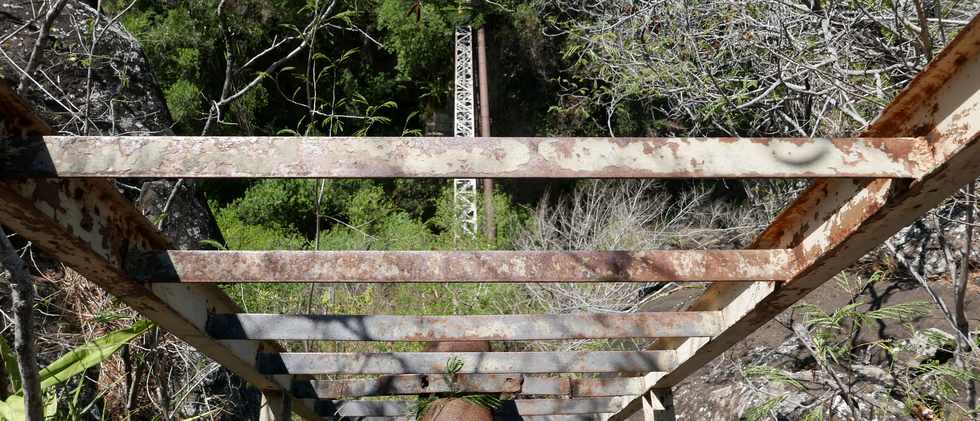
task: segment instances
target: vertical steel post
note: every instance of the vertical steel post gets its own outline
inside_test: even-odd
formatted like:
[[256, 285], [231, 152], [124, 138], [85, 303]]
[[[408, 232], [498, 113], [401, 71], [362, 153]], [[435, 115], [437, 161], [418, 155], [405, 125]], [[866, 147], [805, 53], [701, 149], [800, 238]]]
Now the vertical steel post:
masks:
[[[480, 125], [481, 137], [491, 137], [490, 122], [490, 109], [488, 87], [488, 68], [486, 52], [486, 23], [478, 29], [477, 36], [478, 69], [479, 83]], [[493, 179], [487, 178], [483, 179], [484, 219], [484, 233], [487, 240], [493, 242], [495, 239], [495, 212], [493, 202]]]

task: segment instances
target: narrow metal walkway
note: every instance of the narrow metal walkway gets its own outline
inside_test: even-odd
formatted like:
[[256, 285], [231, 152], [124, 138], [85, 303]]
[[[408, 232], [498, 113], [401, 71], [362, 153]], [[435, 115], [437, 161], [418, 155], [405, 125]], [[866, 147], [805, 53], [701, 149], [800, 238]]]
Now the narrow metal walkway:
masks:
[[[310, 420], [342, 415], [367, 419], [395, 419], [409, 415], [406, 401], [363, 401], [361, 397], [444, 392], [453, 387], [465, 392], [512, 393], [537, 397], [506, 402], [502, 418], [534, 420], [624, 419], [641, 410], [648, 420], [673, 419], [671, 388], [980, 175], [980, 24], [976, 17], [859, 137], [842, 139], [644, 138], [393, 138], [95, 137], [57, 136], [5, 87], [0, 87], [0, 114], [9, 137], [0, 144], [0, 221], [164, 328], [263, 390], [273, 419], [286, 419], [290, 410]], [[243, 177], [574, 178], [814, 178], [813, 184], [746, 250], [688, 250], [533, 252], [178, 251], [105, 180], [114, 177], [239, 178]], [[664, 282], [713, 281], [712, 285], [683, 312], [625, 314], [442, 316], [244, 314], [214, 283], [244, 282]], [[659, 338], [652, 350], [632, 352], [370, 353], [286, 353], [277, 340], [399, 341], [534, 340], [632, 337]], [[442, 374], [451, 355], [464, 360], [463, 370], [452, 382]], [[618, 378], [558, 378], [556, 373], [633, 373]], [[368, 379], [316, 380], [322, 374], [375, 375]]]

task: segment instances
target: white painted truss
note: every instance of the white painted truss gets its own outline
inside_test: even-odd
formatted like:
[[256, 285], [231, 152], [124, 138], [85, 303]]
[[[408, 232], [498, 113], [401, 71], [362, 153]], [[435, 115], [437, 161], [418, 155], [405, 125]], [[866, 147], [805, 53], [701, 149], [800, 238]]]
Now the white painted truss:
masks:
[[[454, 137], [475, 137], [475, 114], [472, 35], [472, 29], [468, 26], [460, 26], [455, 29], [455, 73], [454, 122]], [[477, 180], [472, 178], [453, 180], [454, 206], [458, 223], [458, 228], [454, 233], [455, 238], [466, 237], [473, 238], [477, 236], [478, 221], [477, 206]]]

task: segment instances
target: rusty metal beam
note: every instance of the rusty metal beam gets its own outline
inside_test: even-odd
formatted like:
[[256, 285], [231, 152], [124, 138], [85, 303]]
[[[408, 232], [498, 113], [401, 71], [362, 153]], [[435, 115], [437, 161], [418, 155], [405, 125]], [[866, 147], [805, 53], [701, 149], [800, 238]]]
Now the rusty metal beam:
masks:
[[[37, 179], [33, 180], [0, 180], [0, 222], [28, 240], [36, 247], [70, 267], [164, 329], [184, 341], [263, 391], [289, 391], [290, 378], [274, 379], [259, 373], [254, 366], [254, 355], [259, 350], [274, 352], [283, 349], [275, 342], [241, 341], [234, 343], [223, 343], [209, 338], [203, 330], [208, 311], [234, 312], [241, 311], [225, 293], [212, 286], [163, 285], [151, 287], [135, 281], [122, 270], [129, 253], [171, 247], [163, 235], [109, 183], [103, 180], [69, 180]], [[7, 134], [16, 136], [0, 140], [0, 157], [4, 147], [24, 141], [23, 137], [33, 137], [52, 134], [51, 130], [0, 78], [0, 114]], [[312, 406], [296, 405], [292, 410], [307, 419], [315, 419]]]
[[[779, 217], [760, 239], [763, 245], [783, 247], [792, 246], [801, 266], [798, 273], [783, 286], [748, 290], [721, 285], [706, 292], [715, 294], [695, 304], [707, 309], [723, 311], [731, 325], [724, 333], [710, 340], [688, 340], [658, 349], [676, 349], [680, 363], [676, 369], [656, 382], [653, 388], [668, 388], [675, 385], [858, 259], [980, 175], [980, 77], [980, 20], [978, 15], [958, 35], [884, 111], [868, 131], [868, 135], [912, 135], [925, 136], [934, 152], [933, 165], [920, 177], [910, 183], [887, 180], [864, 182], [840, 180], [820, 180]], [[640, 399], [634, 399], [624, 410], [611, 417], [612, 421], [623, 420], [641, 407]], [[829, 202], [840, 206], [834, 212], [820, 206], [807, 208], [818, 197], [827, 197]]]
[[[48, 254], [69, 266], [158, 325], [261, 389], [268, 390], [288, 390], [289, 381], [279, 382], [257, 372], [253, 361], [256, 351], [283, 349], [273, 342], [241, 341], [234, 343], [223, 343], [208, 337], [204, 330], [208, 311], [236, 312], [241, 310], [221, 290], [213, 286], [199, 285], [161, 284], [150, 287], [130, 278], [122, 269], [127, 256], [135, 250], [170, 247], [165, 238], [128, 202], [109, 184], [102, 180], [82, 180], [31, 179], [0, 181], [0, 221]], [[307, 407], [307, 416], [313, 410]]]
[[397, 375], [368, 378], [333, 380], [299, 381], [294, 382], [292, 388], [294, 396], [303, 399], [333, 399], [375, 396], [400, 395], [412, 395], [455, 392], [466, 393], [521, 393], [524, 377], [520, 374], [458, 374], [452, 377], [444, 373], [428, 375]]
[[454, 376], [443, 374], [423, 375], [398, 375], [361, 379], [302, 381], [293, 381], [293, 395], [301, 399], [335, 399], [373, 396], [412, 395], [455, 392], [464, 393], [507, 393], [527, 395], [557, 395], [571, 397], [601, 397], [635, 395], [642, 393], [646, 388], [644, 379], [636, 377], [574, 378], [560, 377], [526, 376], [519, 374], [458, 374]]
[[549, 373], [649, 372], [667, 371], [674, 366], [674, 351], [646, 351], [640, 352], [598, 351], [594, 352], [405, 352], [379, 353], [258, 353], [257, 365], [260, 372], [270, 375], [294, 374], [435, 374], [447, 372], [447, 363], [452, 359], [458, 359], [464, 364], [459, 373], [468, 374]]
[[630, 282], [727, 281], [786, 280], [793, 272], [793, 256], [788, 250], [775, 249], [771, 250], [683, 250], [627, 251], [190, 251], [174, 250], [148, 253], [132, 257], [129, 262], [130, 272], [136, 279], [149, 282], [218, 283], [247, 282], [533, 282]]
[[428, 342], [451, 341], [509, 341], [677, 337], [709, 337], [717, 335], [722, 329], [721, 312], [646, 312], [629, 314], [569, 314], [418, 316], [380, 315], [294, 315], [272, 314], [214, 314], [209, 317], [207, 331], [214, 339], [233, 340], [320, 340], [343, 341], [407, 341]]
[[704, 178], [917, 177], [933, 161], [924, 140], [912, 138], [553, 138], [405, 138], [188, 137], [49, 136], [35, 142], [0, 145], [0, 177], [82, 177], [319, 178]]
[[[607, 414], [586, 414], [564, 415], [528, 415], [524, 416], [509, 414], [494, 414], [493, 421], [604, 421], [608, 416], [613, 414], [605, 413]], [[418, 421], [414, 416], [391, 416], [387, 417], [358, 417], [354, 418], [348, 417], [324, 417], [325, 420], [334, 421], [349, 421], [353, 420], [360, 421]]]
[[[496, 412], [503, 415], [533, 416], [544, 415], [567, 415], [609, 413], [617, 411], [628, 401], [622, 397], [603, 397], [597, 398], [563, 399], [527, 399], [505, 400]], [[321, 400], [316, 403], [317, 412], [322, 416], [363, 417], [395, 417], [412, 415], [416, 401], [369, 400]]]
[[572, 378], [529, 376], [525, 376], [521, 391], [525, 395], [562, 395], [572, 397], [602, 397], [635, 395], [641, 393], [645, 388], [646, 380], [641, 377], [608, 377], [586, 378]]

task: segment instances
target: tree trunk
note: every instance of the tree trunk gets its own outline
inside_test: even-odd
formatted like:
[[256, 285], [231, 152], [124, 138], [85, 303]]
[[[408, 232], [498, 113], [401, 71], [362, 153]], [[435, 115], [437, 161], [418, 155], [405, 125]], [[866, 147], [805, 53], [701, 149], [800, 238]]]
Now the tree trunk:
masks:
[[[974, 217], [974, 209], [976, 203], [974, 199], [975, 191], [975, 184], [971, 182], [967, 189], [965, 235], [965, 242], [959, 270], [954, 281], [954, 314], [956, 326], [960, 333], [957, 337], [957, 343], [959, 350], [956, 357], [958, 365], [961, 369], [975, 371], [975, 369], [970, 362], [976, 351], [975, 347], [970, 341], [970, 328], [969, 321], [966, 315], [966, 299], [967, 286], [970, 281]], [[968, 408], [972, 413], [971, 419], [976, 420], [980, 419], [980, 414], [977, 413], [978, 398], [976, 381], [971, 378], [967, 382]]]
[[15, 330], [14, 335], [14, 347], [22, 381], [26, 421], [43, 421], [43, 399], [41, 392], [33, 340], [33, 322], [32, 318], [33, 300], [33, 286], [31, 276], [26, 269], [22, 261], [9, 241], [4, 230], [0, 226], [0, 279], [10, 281]]

